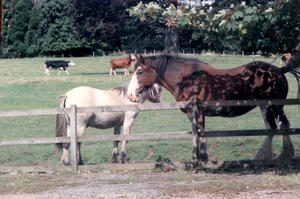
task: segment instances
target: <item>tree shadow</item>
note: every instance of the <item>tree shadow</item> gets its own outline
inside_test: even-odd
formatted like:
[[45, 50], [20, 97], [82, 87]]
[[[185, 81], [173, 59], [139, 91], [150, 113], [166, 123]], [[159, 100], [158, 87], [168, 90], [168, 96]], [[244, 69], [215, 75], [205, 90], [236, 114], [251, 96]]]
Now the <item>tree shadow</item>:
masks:
[[196, 167], [192, 167], [190, 162], [184, 163], [185, 168], [183, 169], [193, 171], [197, 173], [199, 172], [219, 174], [237, 174], [242, 175], [257, 174], [261, 174], [267, 172], [271, 172], [275, 174], [285, 176], [285, 175], [294, 174], [300, 173], [300, 158], [296, 158], [289, 161], [290, 162], [281, 163], [275, 160], [251, 160], [229, 161], [225, 161], [221, 162], [213, 161], [206, 165], [200, 165]]

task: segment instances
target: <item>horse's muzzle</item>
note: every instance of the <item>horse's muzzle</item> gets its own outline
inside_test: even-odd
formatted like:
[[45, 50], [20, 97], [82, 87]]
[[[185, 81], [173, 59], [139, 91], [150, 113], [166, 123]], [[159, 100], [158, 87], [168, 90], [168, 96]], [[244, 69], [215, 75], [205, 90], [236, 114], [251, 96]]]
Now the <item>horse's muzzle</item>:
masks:
[[130, 100], [134, 102], [138, 102], [140, 99], [140, 95], [139, 94], [135, 95], [131, 93], [128, 93], [128, 96]]

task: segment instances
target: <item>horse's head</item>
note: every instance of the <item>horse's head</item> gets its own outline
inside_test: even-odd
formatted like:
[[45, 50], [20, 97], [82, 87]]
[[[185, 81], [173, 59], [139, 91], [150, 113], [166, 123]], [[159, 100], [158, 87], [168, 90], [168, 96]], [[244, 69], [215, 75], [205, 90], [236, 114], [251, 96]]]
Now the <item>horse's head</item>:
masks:
[[136, 55], [131, 53], [130, 55], [129, 53], [129, 59], [130, 57], [131, 61], [135, 61], [137, 59]]
[[135, 66], [135, 70], [132, 77], [128, 87], [128, 95], [130, 99], [131, 100], [135, 102], [139, 101], [141, 96], [140, 96], [143, 91], [153, 86], [156, 81], [157, 75], [155, 69], [150, 66], [145, 64], [145, 59], [141, 56], [137, 57], [137, 62]]

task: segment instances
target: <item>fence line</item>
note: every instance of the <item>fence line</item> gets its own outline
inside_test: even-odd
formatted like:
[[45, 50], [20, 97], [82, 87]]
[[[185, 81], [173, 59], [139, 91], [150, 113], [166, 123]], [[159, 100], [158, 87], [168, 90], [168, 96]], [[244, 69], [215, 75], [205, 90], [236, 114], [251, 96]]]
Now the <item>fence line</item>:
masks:
[[[91, 136], [77, 137], [77, 141], [80, 142], [90, 143], [95, 142], [115, 141], [119, 141], [126, 140], [130, 141], [160, 139], [179, 139], [192, 138], [191, 132], [180, 131], [178, 132], [151, 133], [140, 133], [125, 135], [101, 135]], [[293, 128], [291, 129], [269, 129], [247, 130], [240, 130], [218, 131], [209, 131], [205, 132], [205, 137], [227, 137], [250, 136], [276, 135], [290, 134], [291, 135], [300, 134], [300, 128]], [[71, 142], [69, 137], [55, 137], [51, 138], [30, 138], [8, 139], [0, 139], [0, 146], [14, 145], [35, 144], [48, 144], [67, 143], [71, 143]]]
[[[293, 105], [300, 104], [300, 99], [278, 99], [276, 100], [237, 100], [219, 101], [189, 102], [177, 102], [169, 103], [147, 104], [129, 105], [113, 106], [88, 107], [78, 108], [73, 104], [70, 108], [60, 109], [39, 109], [35, 110], [13, 111], [0, 112], [0, 117], [30, 116], [43, 115], [48, 115], [68, 113], [70, 118], [71, 130], [71, 134], [70, 138], [66, 137], [46, 138], [36, 138], [14, 139], [0, 139], [0, 146], [20, 144], [39, 144], [62, 143], [71, 143], [71, 161], [73, 170], [77, 171], [78, 169], [77, 161], [78, 157], [77, 150], [77, 142], [92, 142], [105, 141], [128, 140], [166, 139], [185, 138], [190, 138], [192, 137], [191, 133], [184, 132], [145, 134], [117, 135], [104, 135], [84, 137], [77, 137], [77, 113], [94, 112], [102, 112], [125, 111], [158, 110], [165, 110], [183, 108], [195, 106], [199, 108], [214, 106], [259, 106]], [[244, 130], [222, 131], [205, 131], [205, 137], [218, 137], [225, 136], [223, 137], [236, 136], [254, 136], [269, 135], [296, 134], [300, 134], [300, 129], [275, 129], [269, 130], [263, 129], [265, 130]]]
[[[78, 107], [77, 110], [78, 113], [95, 112], [108, 112], [131, 111], [140, 111], [161, 110], [165, 110], [185, 108], [191, 102], [173, 102], [171, 103], [155, 103], [147, 104], [125, 105], [104, 106], [92, 107]], [[274, 100], [241, 100], [211, 101], [207, 101], [199, 102], [198, 107], [221, 106], [258, 106], [269, 105], [267, 106], [274, 105], [295, 105], [300, 104], [300, 99], [278, 99]], [[55, 109], [38, 109], [34, 110], [12, 111], [0, 111], [0, 118], [3, 117], [30, 116], [45, 115], [62, 114], [70, 112], [70, 108], [66, 108], [62, 109], [57, 108]]]

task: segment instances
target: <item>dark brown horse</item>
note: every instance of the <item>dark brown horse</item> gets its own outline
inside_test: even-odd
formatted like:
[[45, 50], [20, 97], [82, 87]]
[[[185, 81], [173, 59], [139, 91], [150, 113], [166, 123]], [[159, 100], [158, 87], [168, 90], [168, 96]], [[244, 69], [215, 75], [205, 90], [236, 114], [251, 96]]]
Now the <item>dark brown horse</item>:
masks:
[[[240, 100], [263, 99], [286, 99], [288, 92], [288, 82], [284, 74], [288, 72], [292, 72], [298, 80], [298, 73], [297, 69], [300, 64], [299, 58], [295, 57], [290, 59], [292, 63], [280, 68], [264, 62], [258, 61], [254, 62], [231, 69], [222, 70], [214, 68], [208, 64], [195, 59], [190, 59], [165, 55], [142, 58], [144, 57], [139, 57], [135, 66], [135, 71], [130, 82], [128, 89], [128, 95], [132, 101], [137, 101], [141, 92], [146, 88], [156, 83], [160, 84], [168, 90], [175, 97], [176, 101], [190, 101], [195, 98], [201, 101], [220, 100]], [[243, 107], [215, 107], [199, 108], [199, 115], [197, 121], [197, 129], [193, 133], [193, 164], [198, 165], [199, 161], [208, 162], [208, 157], [206, 147], [206, 140], [204, 136], [204, 132], [205, 116], [217, 116], [230, 117], [239, 116], [246, 113], [255, 108], [255, 106], [245, 106]], [[273, 129], [277, 129], [276, 120], [281, 129], [289, 129], [290, 125], [281, 105], [271, 106], [260, 106], [266, 128]], [[272, 151], [272, 143], [273, 135], [268, 135], [257, 153], [254, 159], [271, 159]], [[289, 135], [284, 135], [282, 153], [277, 157], [279, 161], [288, 160], [294, 156], [294, 147]], [[182, 111], [187, 113], [188, 117], [192, 122], [192, 110], [188, 108]]]

